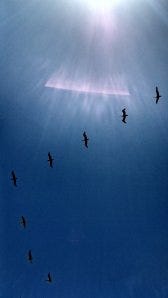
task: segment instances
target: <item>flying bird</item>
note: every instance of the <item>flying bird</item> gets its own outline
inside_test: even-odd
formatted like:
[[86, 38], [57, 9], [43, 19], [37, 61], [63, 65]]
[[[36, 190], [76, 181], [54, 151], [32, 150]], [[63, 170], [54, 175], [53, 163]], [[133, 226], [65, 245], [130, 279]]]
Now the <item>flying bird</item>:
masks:
[[156, 100], [156, 104], [157, 104], [160, 98], [161, 97], [163, 96], [161, 95], [160, 95], [157, 85], [156, 88], [156, 96], [154, 97]]
[[31, 250], [29, 250], [28, 253], [28, 259], [31, 264], [33, 259]]
[[52, 282], [52, 278], [50, 272], [48, 273], [48, 277], [46, 281], [50, 283]]
[[84, 141], [86, 149], [87, 147], [88, 149], [88, 144], [89, 138], [87, 136], [86, 132], [84, 131], [83, 135], [84, 139], [81, 141]]
[[53, 167], [53, 161], [54, 159], [52, 157], [50, 152], [48, 152], [48, 161], [51, 168]]
[[11, 176], [12, 176], [11, 180], [13, 180], [14, 187], [15, 186], [17, 186], [16, 182], [17, 180], [17, 178], [14, 171], [12, 169]]
[[21, 222], [20, 222], [23, 227], [26, 228], [26, 220], [24, 216], [21, 216]]
[[122, 122], [124, 123], [128, 123], [126, 122], [126, 118], [128, 115], [127, 116], [126, 111], [125, 107], [122, 111], [123, 115], [122, 116]]

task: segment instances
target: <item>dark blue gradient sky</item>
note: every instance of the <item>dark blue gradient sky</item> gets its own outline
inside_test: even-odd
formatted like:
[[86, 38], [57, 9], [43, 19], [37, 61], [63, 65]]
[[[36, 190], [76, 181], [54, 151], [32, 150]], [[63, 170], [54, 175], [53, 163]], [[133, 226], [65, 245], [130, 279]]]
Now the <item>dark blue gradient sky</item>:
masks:
[[[103, 14], [91, 10], [81, 2], [64, 0], [60, 3], [56, 0], [41, 1], [1, 0], [0, 5], [0, 149], [0, 222], [1, 226], [0, 259], [0, 297], [45, 298], [164, 298], [168, 297], [168, 135], [168, 88], [167, 84], [168, 70], [168, 5], [166, 0], [121, 1]], [[18, 178], [18, 188], [13, 187], [9, 174], [14, 169]], [[162, 97], [157, 106], [154, 102], [155, 86], [158, 86]], [[54, 160], [54, 169], [49, 168], [47, 161], [48, 150], [52, 153]], [[121, 109], [127, 108], [128, 117], [126, 126], [121, 120]], [[84, 129], [89, 137], [89, 149], [85, 148], [82, 141]], [[25, 216], [29, 223], [24, 231], [19, 222], [21, 215]], [[113, 90], [111, 95], [95, 94], [91, 91], [109, 89]], [[47, 284], [45, 280], [49, 270], [53, 276], [53, 284]], [[32, 249], [33, 265], [27, 261], [27, 251]], [[74, 89], [84, 88], [92, 93], [76, 92]], [[46, 87], [51, 80], [56, 88]]]

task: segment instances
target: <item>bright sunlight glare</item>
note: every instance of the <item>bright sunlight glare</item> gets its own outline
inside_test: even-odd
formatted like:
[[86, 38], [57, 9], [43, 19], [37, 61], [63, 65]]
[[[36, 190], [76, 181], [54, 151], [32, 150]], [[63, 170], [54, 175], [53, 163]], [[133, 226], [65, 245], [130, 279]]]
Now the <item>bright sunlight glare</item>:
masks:
[[117, 0], [84, 0], [82, 1], [84, 5], [85, 4], [85, 2], [88, 7], [89, 8], [94, 11], [108, 10], [108, 9], [112, 8], [113, 5], [116, 4]]

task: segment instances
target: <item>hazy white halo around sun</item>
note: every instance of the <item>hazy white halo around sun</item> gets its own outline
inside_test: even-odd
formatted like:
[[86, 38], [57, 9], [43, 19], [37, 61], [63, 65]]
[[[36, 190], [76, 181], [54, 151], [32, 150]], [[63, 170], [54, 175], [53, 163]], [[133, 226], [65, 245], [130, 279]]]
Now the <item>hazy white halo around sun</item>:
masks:
[[111, 9], [114, 5], [115, 4], [121, 0], [79, 0], [77, 1], [81, 1], [82, 4], [87, 6], [87, 7], [93, 11], [99, 11], [103, 10], [103, 11]]

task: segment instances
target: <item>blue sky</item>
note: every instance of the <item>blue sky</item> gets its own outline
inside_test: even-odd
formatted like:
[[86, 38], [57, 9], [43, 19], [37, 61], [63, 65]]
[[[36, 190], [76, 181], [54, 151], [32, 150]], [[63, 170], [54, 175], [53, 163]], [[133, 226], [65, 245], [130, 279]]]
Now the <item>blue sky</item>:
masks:
[[[0, 191], [1, 204], [0, 213], [1, 233], [0, 256], [0, 297], [45, 298], [64, 297], [75, 298], [111, 298], [168, 297], [168, 245], [167, 234], [168, 226], [167, 213], [168, 179], [167, 156], [168, 142], [167, 133], [168, 129], [167, 112], [168, 108], [167, 89], [168, 6], [165, 0], [131, 1], [119, 1], [103, 12], [91, 10], [87, 2], [65, 0], [61, 2], [52, 0], [45, 1], [33, 0], [24, 3], [20, 0], [1, 0], [0, 5], [0, 127], [1, 145], [0, 172], [1, 176]], [[10, 174], [13, 169], [18, 178], [16, 189], [11, 183]], [[126, 107], [128, 115], [126, 126], [121, 120], [121, 110]], [[84, 130], [89, 136], [89, 149], [85, 148], [82, 141]], [[155, 102], [155, 86], [158, 86], [162, 96], [157, 106]], [[23, 214], [27, 220], [27, 226], [24, 231], [18, 222]], [[54, 167], [50, 168], [47, 162], [49, 150], [54, 158]], [[48, 285], [45, 281], [49, 270], [53, 277], [53, 283]], [[33, 265], [27, 261], [28, 249], [32, 249]]]

